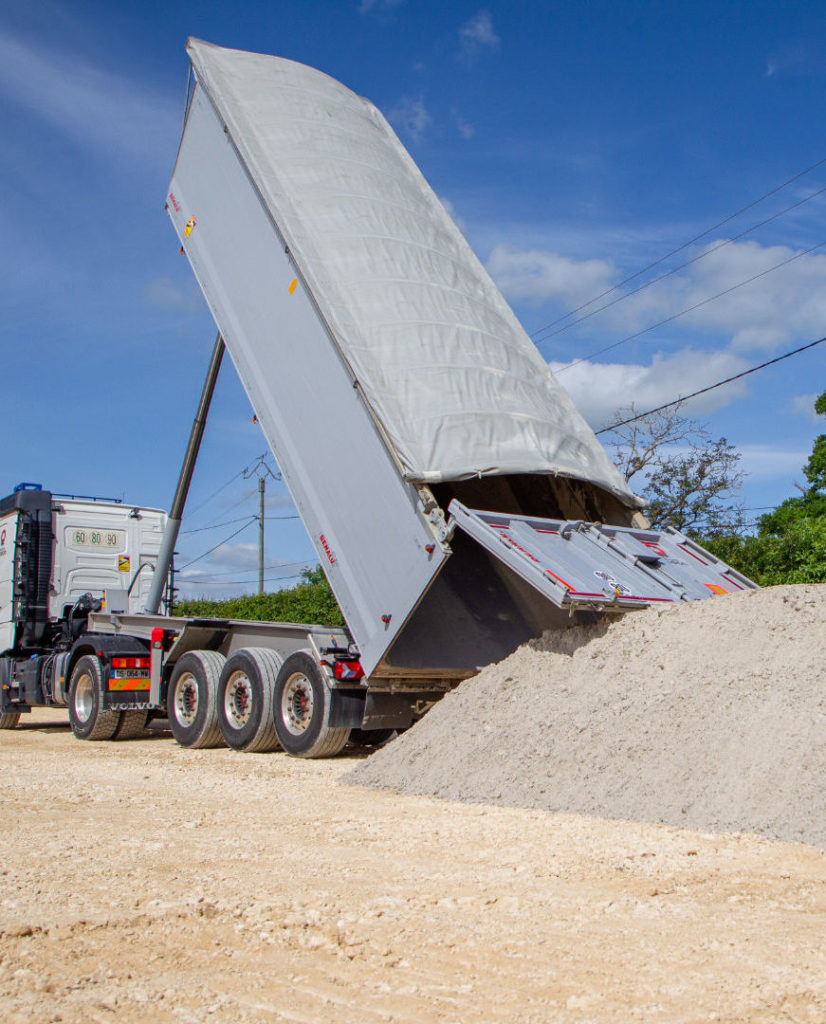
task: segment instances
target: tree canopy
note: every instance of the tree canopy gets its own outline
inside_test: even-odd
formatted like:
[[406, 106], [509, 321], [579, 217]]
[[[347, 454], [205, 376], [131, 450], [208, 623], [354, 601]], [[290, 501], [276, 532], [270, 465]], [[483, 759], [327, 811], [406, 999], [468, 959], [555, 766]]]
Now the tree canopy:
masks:
[[[616, 464], [628, 482], [636, 486], [647, 503], [644, 514], [654, 528], [672, 526], [691, 535], [715, 536], [734, 533], [742, 529], [744, 518], [742, 507], [736, 496], [742, 480], [742, 473], [738, 467], [740, 455], [724, 437], [714, 441], [705, 425], [680, 414], [678, 406], [637, 418], [613, 431], [608, 443]], [[617, 419], [633, 418], [635, 409], [631, 408], [617, 412]]]
[[[726, 536], [704, 540], [705, 545], [714, 553], [761, 585], [788, 583], [826, 583], [826, 434], [821, 434], [815, 440], [812, 452], [802, 470], [808, 485], [800, 487], [800, 494], [786, 499], [779, 507], [760, 518], [756, 536]], [[814, 407], [817, 414], [826, 416], [826, 391], [817, 398]]]

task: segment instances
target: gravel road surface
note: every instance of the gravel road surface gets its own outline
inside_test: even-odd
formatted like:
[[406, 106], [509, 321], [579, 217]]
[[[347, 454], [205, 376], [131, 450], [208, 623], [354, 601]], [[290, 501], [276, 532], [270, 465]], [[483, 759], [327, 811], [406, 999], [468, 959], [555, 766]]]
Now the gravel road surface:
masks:
[[184, 751], [166, 735], [123, 743], [81, 743], [72, 737], [61, 713], [40, 711], [0, 737], [3, 823], [0, 838], [0, 1016], [5, 1024], [131, 1022], [277, 1022], [506, 1022], [584, 1024], [623, 1021], [823, 1021], [826, 1017], [826, 856], [812, 846], [530, 810], [448, 802], [336, 784], [354, 757], [309, 763], [278, 754], [243, 756], [227, 750]]

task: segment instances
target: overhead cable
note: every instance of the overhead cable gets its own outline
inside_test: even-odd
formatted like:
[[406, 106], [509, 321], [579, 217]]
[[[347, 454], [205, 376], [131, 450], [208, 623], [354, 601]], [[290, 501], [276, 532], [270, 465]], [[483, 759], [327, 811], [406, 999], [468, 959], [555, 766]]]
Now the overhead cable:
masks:
[[[181, 582], [187, 585], [214, 585], [218, 586], [249, 585], [257, 584], [257, 579], [252, 580], [218, 581], [211, 579], [187, 579]], [[265, 578], [263, 582], [269, 582], [282, 580], [297, 579], [301, 577], [301, 573], [295, 574]]]
[[639, 337], [702, 307], [793, 262], [798, 259], [809, 254], [826, 245], [826, 239], [808, 249], [802, 251], [787, 259], [757, 274], [695, 304], [643, 329], [575, 360], [554, 371], [556, 375]]
[[198, 505], [186, 511], [185, 516], [190, 516], [201, 509], [220, 493], [224, 490], [240, 476], [242, 475], [243, 471], [242, 469], [211, 494]]
[[246, 517], [240, 517], [235, 519], [198, 528], [195, 528], [181, 531], [181, 534], [189, 534], [207, 531], [220, 528], [224, 526], [231, 525], [242, 521], [246, 521], [249, 517], [245, 516]]
[[[248, 465], [234, 475], [195, 507], [186, 510], [185, 517], [193, 515], [211, 501], [220, 493], [232, 484], [240, 476], [247, 476], [259, 464], [267, 457], [268, 453], [265, 452]], [[245, 494], [241, 501], [237, 502], [228, 509], [227, 512], [249, 498], [253, 492], [249, 494]], [[280, 473], [275, 474], [267, 467], [268, 472], [280, 479]], [[185, 532], [196, 532], [194, 531], [182, 531]]]
[[826, 163], [826, 156], [740, 209], [646, 266], [574, 309], [532, 333], [533, 337], [575, 315], [589, 306], [634, 280], [707, 236], [730, 222]]
[[557, 335], [582, 323], [588, 319], [652, 286], [686, 268], [702, 260], [723, 248], [732, 244], [750, 233], [793, 210], [803, 205], [826, 191], [824, 187], [773, 215], [747, 228], [731, 238], [720, 242], [700, 254], [644, 283], [577, 319], [560, 327], [556, 330], [537, 339], [537, 344], [542, 344]]
[[597, 435], [609, 432], [636, 421], [687, 401], [693, 398], [761, 370], [826, 342], [826, 335], [814, 341], [746, 370], [725, 379], [664, 404], [658, 407], [636, 415], [596, 431]]
[[196, 562], [199, 561], [216, 550], [216, 549], [229, 541], [246, 529], [253, 523], [257, 521], [257, 516], [251, 516], [240, 528], [202, 554], [191, 560], [184, 565], [178, 568], [176, 572], [181, 572]]
[[[287, 562], [277, 562], [277, 561], [265, 565], [265, 570], [293, 568], [298, 568], [302, 570], [306, 568], [310, 568], [316, 563], [297, 562], [293, 561]], [[257, 568], [253, 567], [245, 570], [236, 566], [232, 569], [219, 572], [210, 572], [211, 576], [222, 576], [237, 574], [245, 574], [252, 573], [257, 579]], [[177, 570], [176, 575], [180, 575], [181, 570]], [[253, 582], [256, 580], [252, 580], [248, 582]]]

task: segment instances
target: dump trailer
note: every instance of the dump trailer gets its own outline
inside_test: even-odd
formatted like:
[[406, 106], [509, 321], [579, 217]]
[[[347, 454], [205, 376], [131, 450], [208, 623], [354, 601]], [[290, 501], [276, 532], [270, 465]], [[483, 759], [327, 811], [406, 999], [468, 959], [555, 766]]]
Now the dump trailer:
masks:
[[[187, 44], [192, 73], [181, 142], [165, 206], [220, 332], [144, 610], [88, 609], [83, 634], [106, 639], [98, 654], [69, 654], [66, 698], [76, 735], [83, 708], [114, 709], [108, 654], [121, 642], [140, 645], [141, 707], [151, 714], [167, 713], [175, 738], [188, 747], [227, 744], [241, 750], [282, 749], [301, 756], [333, 755], [349, 738], [410, 725], [451, 687], [541, 632], [662, 603], [708, 598], [755, 585], [677, 531], [649, 529], [641, 506], [376, 106], [321, 72], [282, 58], [230, 50], [192, 39]], [[173, 618], [156, 614], [212, 387], [225, 348], [234, 364], [347, 622], [347, 629]]]

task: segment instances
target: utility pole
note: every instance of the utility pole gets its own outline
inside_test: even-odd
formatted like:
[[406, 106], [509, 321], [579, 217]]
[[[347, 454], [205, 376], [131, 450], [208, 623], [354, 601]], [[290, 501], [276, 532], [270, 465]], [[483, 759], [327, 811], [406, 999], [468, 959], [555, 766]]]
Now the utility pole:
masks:
[[265, 499], [265, 475], [259, 476], [259, 538], [258, 561], [258, 594], [263, 596], [264, 590], [264, 521]]
[[267, 453], [264, 453], [250, 466], [243, 471], [243, 478], [248, 479], [254, 475], [258, 475], [259, 508], [258, 517], [258, 594], [262, 595], [264, 591], [264, 532], [265, 510], [265, 482], [267, 474], [276, 480], [281, 479], [281, 474], [272, 471], [266, 462]]

